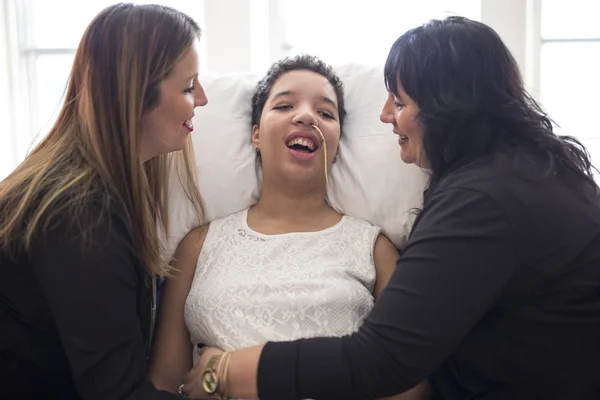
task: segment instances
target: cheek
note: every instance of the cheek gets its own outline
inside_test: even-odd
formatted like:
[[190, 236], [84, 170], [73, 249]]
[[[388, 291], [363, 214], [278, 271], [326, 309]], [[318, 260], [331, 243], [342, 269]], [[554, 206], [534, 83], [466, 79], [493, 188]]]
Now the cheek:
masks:
[[411, 141], [412, 141], [414, 145], [414, 149], [417, 153], [421, 153], [423, 150], [423, 146], [422, 125], [416, 119], [412, 124], [412, 130]]
[[157, 114], [156, 109], [143, 115], [140, 125], [140, 130], [142, 138], [147, 139], [152, 139], [156, 134], [156, 127], [159, 122], [160, 124], [160, 119]]
[[188, 115], [191, 114], [191, 111], [196, 108], [196, 102], [194, 97], [192, 96], [194, 95], [190, 95], [186, 96], [186, 107], [188, 111]]
[[276, 113], [263, 113], [260, 122], [260, 132], [259, 139], [261, 143], [273, 142], [277, 140], [277, 139], [281, 140], [285, 132], [288, 130], [284, 128], [285, 125], [277, 117]]
[[186, 95], [171, 100], [162, 104], [161, 114], [164, 119], [163, 124], [168, 123], [174, 127], [181, 124], [193, 113], [194, 107], [194, 98], [190, 95]]
[[416, 115], [412, 115], [405, 113], [401, 112], [397, 114], [396, 119], [397, 124], [401, 131], [412, 139], [413, 137], [420, 136], [421, 129], [421, 125]]
[[[336, 150], [339, 144], [340, 138], [340, 134], [339, 129], [335, 126], [327, 126], [325, 127], [320, 127], [326, 141], [327, 147], [332, 151]], [[315, 130], [318, 137], [322, 136]]]
[[182, 122], [190, 115], [191, 115], [194, 109], [194, 100], [192, 96], [188, 95], [181, 99], [175, 104], [172, 105], [171, 110], [173, 116], [177, 116]]
[[339, 148], [339, 143], [337, 140], [327, 141], [327, 149], [326, 147], [328, 161], [332, 161], [335, 158], [338, 152]]
[[339, 142], [340, 138], [339, 135], [332, 135], [328, 137], [326, 137], [327, 153], [327, 157], [330, 163], [331, 162], [332, 162], [335, 157], [336, 157], [339, 150]]

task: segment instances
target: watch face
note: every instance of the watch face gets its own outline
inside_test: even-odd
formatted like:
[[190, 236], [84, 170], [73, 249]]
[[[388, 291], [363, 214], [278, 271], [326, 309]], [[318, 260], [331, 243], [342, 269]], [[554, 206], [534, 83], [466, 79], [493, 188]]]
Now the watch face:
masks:
[[204, 390], [209, 394], [213, 394], [216, 392], [217, 386], [217, 381], [216, 374], [210, 371], [207, 371], [203, 373], [202, 378], [202, 382]]

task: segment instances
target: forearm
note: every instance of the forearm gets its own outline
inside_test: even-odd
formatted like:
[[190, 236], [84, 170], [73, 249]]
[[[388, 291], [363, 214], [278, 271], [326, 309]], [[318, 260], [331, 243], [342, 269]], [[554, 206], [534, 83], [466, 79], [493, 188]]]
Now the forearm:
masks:
[[259, 360], [264, 346], [260, 345], [240, 350], [233, 352], [230, 358], [228, 375], [226, 393], [229, 398], [258, 399], [257, 379], [257, 375]]
[[423, 378], [414, 376], [411, 366], [403, 366], [396, 361], [381, 342], [383, 338], [373, 341], [371, 333], [366, 333], [364, 328], [359, 333], [343, 338], [315, 338], [290, 342], [266, 344], [261, 355], [258, 373], [258, 395], [263, 400], [286, 398], [292, 399], [313, 398], [336, 398], [357, 399], [385, 397], [404, 392], [420, 382]]
[[[229, 371], [227, 375], [227, 380], [226, 395], [231, 398], [258, 399], [258, 386], [261, 385], [264, 390], [261, 393], [261, 398], [276, 398], [282, 393], [279, 386], [273, 387], [274, 382], [282, 382], [284, 387], [286, 382], [290, 382], [287, 378], [278, 375], [279, 369], [274, 374], [267, 369], [262, 370], [260, 375], [262, 383], [258, 381], [259, 364], [264, 346], [262, 345], [233, 352], [229, 361]], [[388, 397], [381, 400], [425, 400], [430, 398], [431, 394], [431, 389], [428, 383], [425, 381], [399, 395]], [[267, 364], [273, 359], [284, 358], [289, 361], [289, 357], [282, 353], [275, 351], [265, 355]], [[302, 395], [296, 392], [297, 388], [292, 387], [288, 387], [283, 390], [294, 392], [293, 399]], [[270, 390], [274, 390], [273, 395], [270, 394]], [[288, 377], [293, 379], [293, 375]]]
[[185, 320], [185, 306], [191, 287], [200, 250], [205, 236], [206, 227], [194, 230], [187, 234], [178, 247], [172, 263], [176, 272], [165, 282], [164, 292], [158, 314], [155, 339], [152, 351], [150, 369], [150, 378], [158, 388], [172, 392], [177, 392], [183, 378], [193, 366], [193, 355], [194, 351], [189, 330]]
[[152, 356], [149, 371], [149, 379], [158, 389], [168, 391], [172, 393], [176, 393], [178, 388], [182, 381], [182, 377], [192, 368], [192, 345], [187, 345], [184, 351], [170, 353]]

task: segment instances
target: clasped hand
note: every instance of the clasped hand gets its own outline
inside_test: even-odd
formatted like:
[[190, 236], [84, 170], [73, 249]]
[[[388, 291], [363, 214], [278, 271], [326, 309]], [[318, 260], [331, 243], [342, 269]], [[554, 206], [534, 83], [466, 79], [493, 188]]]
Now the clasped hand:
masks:
[[183, 378], [182, 383], [182, 387], [180, 387], [180, 394], [184, 397], [192, 399], [213, 399], [216, 397], [207, 394], [203, 387], [202, 378], [209, 360], [215, 355], [223, 353], [221, 349], [210, 347], [204, 347], [197, 350], [199, 357], [196, 363], [193, 367]]

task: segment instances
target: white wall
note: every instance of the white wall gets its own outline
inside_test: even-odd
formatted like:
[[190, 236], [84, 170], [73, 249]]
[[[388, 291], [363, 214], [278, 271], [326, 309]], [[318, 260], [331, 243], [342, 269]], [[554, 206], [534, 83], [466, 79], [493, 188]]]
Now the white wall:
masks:
[[[274, 61], [282, 57], [281, 41], [282, 33], [281, 22], [278, 17], [278, 0], [206, 0], [205, 5], [205, 22], [203, 39], [206, 50], [206, 61], [203, 69], [221, 73], [227, 73], [245, 71], [262, 72]], [[523, 73], [527, 82], [536, 82], [530, 64], [536, 60], [531, 58], [532, 46], [531, 42], [536, 39], [531, 33], [531, 24], [536, 21], [532, 16], [534, 0], [471, 0], [481, 2], [481, 21], [487, 24], [497, 31], [513, 54]]]
[[521, 0], [504, 0], [500, 1], [494, 0], [481, 0], [481, 21], [496, 30], [512, 53], [521, 68], [525, 68], [526, 56], [526, 23], [527, 1]]
[[[203, 30], [202, 45], [204, 54], [201, 61], [201, 70], [221, 73], [248, 72], [261, 74], [276, 60], [280, 59], [286, 51], [284, 29], [279, 12], [284, 0], [204, 0], [204, 17], [201, 22]], [[13, 13], [10, 7], [20, 4], [20, 0], [0, 0], [0, 180], [4, 177], [29, 150], [34, 134], [30, 132], [34, 117], [28, 114], [27, 68], [20, 64], [15, 39], [19, 24], [7, 17]], [[480, 1], [481, 21], [495, 28], [513, 53], [523, 72], [530, 89], [538, 87], [538, 74], [539, 46], [535, 47], [537, 37], [530, 33], [536, 29], [535, 7], [539, 0], [471, 0]], [[343, 9], [331, 18], [344, 18]], [[361, 1], [368, 4], [368, 0], [349, 0], [357, 3]], [[307, 21], [308, 29], [315, 28]], [[360, 20], [356, 27], [360, 30]]]
[[[14, 129], [12, 107], [11, 108], [12, 99], [11, 70], [9, 60], [9, 33], [8, 29], [0, 29], [0, 180], [17, 163], [16, 156], [17, 152], [16, 145], [16, 136], [13, 135]], [[4, 0], [0, 0], [0, 27], [4, 28], [8, 28], [7, 13], [8, 3]]]
[[271, 22], [272, 12], [271, 7], [276, 7], [276, 2], [271, 0], [205, 0], [203, 36], [204, 44], [206, 51], [206, 59], [203, 69], [220, 73], [251, 72], [263, 72], [270, 64], [272, 50], [270, 38], [276, 35], [276, 26]]
[[539, 89], [538, 67], [539, 53], [539, 1], [533, 0], [481, 0], [481, 21], [496, 30], [511, 52], [519, 66], [527, 87], [535, 95]]

